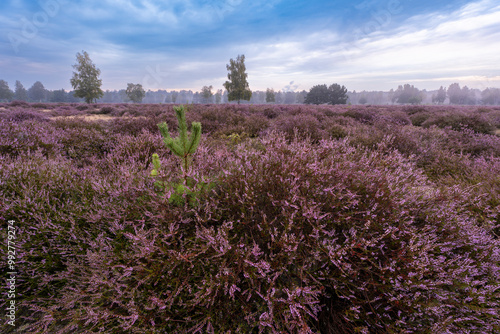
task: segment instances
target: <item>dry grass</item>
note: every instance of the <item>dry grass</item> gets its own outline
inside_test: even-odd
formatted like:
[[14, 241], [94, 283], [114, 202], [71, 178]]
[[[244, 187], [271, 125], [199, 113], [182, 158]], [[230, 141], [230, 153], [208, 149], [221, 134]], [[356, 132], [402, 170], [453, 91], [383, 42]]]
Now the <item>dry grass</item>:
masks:
[[55, 116], [50, 118], [55, 120], [60, 119], [79, 119], [87, 121], [108, 121], [113, 119], [122, 118], [145, 119], [148, 117], [142, 116], [125, 116], [119, 117], [121, 116], [116, 116], [97, 114], [90, 114], [92, 115], [84, 114], [86, 115], [82, 115], [60, 116]]
[[104, 120], [106, 121], [114, 119], [119, 117], [117, 117], [106, 115], [74, 115], [70, 116], [58, 116], [50, 117], [55, 120], [58, 119], [79, 119], [89, 121], [93, 121]]

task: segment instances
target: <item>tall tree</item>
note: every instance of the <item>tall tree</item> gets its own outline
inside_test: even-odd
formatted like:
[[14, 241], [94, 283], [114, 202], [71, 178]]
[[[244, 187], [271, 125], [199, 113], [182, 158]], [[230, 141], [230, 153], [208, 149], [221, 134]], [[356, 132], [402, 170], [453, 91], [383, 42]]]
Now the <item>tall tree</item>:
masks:
[[14, 95], [14, 92], [11, 91], [7, 82], [3, 80], [0, 80], [0, 100], [7, 100], [7, 101], [11, 100]]
[[274, 89], [267, 88], [266, 93], [266, 102], [269, 103], [274, 103], [275, 101], [275, 94]]
[[281, 90], [275, 93], [275, 103], [280, 104], [284, 103], [284, 95]]
[[462, 95], [464, 100], [464, 104], [469, 105], [475, 105], [476, 103], [476, 97], [474, 91], [466, 86], [465, 85], [462, 89]]
[[221, 89], [217, 90], [217, 91], [215, 95], [215, 102], [216, 104], [220, 104], [221, 103], [223, 91]]
[[347, 89], [343, 86], [337, 84], [333, 84], [327, 87], [326, 83], [322, 85], [317, 85], [312, 87], [308, 93], [305, 98], [304, 103], [309, 104], [324, 104], [326, 103], [334, 105], [335, 104], [346, 104], [348, 98], [347, 93]]
[[125, 92], [129, 100], [133, 101], [135, 103], [141, 103], [144, 98], [146, 94], [141, 84], [139, 84], [127, 83], [127, 88]]
[[500, 104], [500, 89], [496, 88], [486, 88], [481, 94], [483, 104], [494, 105], [496, 105]]
[[328, 87], [329, 94], [329, 101], [328, 103], [333, 105], [340, 104], [346, 104], [348, 98], [347, 94], [347, 90], [345, 86], [341, 86], [337, 84], [333, 84]]
[[83, 51], [83, 54], [77, 53], [76, 57], [78, 62], [79, 63], [72, 66], [78, 72], [73, 72], [73, 76], [70, 81], [73, 88], [74, 88], [74, 97], [84, 98], [87, 103], [92, 103], [104, 95], [104, 93], [101, 89], [102, 81], [99, 77], [101, 71], [95, 67], [87, 52]]
[[443, 104], [446, 99], [446, 89], [442, 86], [441, 86], [437, 93], [437, 94], [432, 96], [432, 102], [434, 103]]
[[50, 100], [52, 102], [67, 102], [67, 94], [64, 89], [59, 89], [61, 90], [55, 90], [52, 92], [52, 96]]
[[304, 103], [309, 104], [316, 104], [316, 105], [328, 103], [329, 101], [329, 93], [328, 88], [326, 84], [322, 84], [324, 85], [316, 85], [311, 88], [305, 99]]
[[476, 103], [476, 99], [474, 91], [470, 90], [466, 85], [462, 89], [458, 83], [454, 83], [449, 86], [448, 91], [448, 96], [451, 104], [464, 105], [472, 105]]
[[447, 93], [449, 98], [450, 104], [466, 104], [463, 102], [465, 102], [462, 95], [462, 91], [459, 84], [458, 83], [454, 83], [449, 86]]
[[237, 60], [230, 59], [230, 64], [226, 65], [228, 72], [229, 70], [228, 77], [229, 81], [224, 82], [224, 88], [228, 91], [228, 100], [233, 101], [237, 100], [239, 105], [241, 100], [245, 100], [250, 101], [252, 93], [250, 89], [247, 80], [248, 74], [245, 72], [246, 68], [244, 63], [245, 57], [244, 55], [238, 55]]
[[295, 92], [289, 91], [285, 93], [284, 94], [284, 103], [287, 104], [294, 104], [296, 101], [296, 96]]
[[297, 93], [297, 99], [296, 97], [297, 103], [302, 104], [305, 102], [305, 99], [307, 95], [307, 91], [303, 90], [302, 91]]
[[201, 94], [204, 103], [208, 103], [212, 102], [212, 98], [213, 94], [211, 90], [213, 89], [213, 86], [211, 85], [209, 86], [204, 86], [202, 89]]
[[46, 91], [46, 90], [43, 85], [40, 81], [36, 81], [28, 90], [28, 96], [31, 101], [41, 102], [41, 101], [45, 99]]
[[28, 99], [27, 91], [19, 80], [16, 80], [15, 86], [15, 90], [14, 99], [16, 100], [23, 101], [27, 101]]
[[418, 104], [422, 102], [422, 95], [419, 89], [410, 84], [406, 84], [403, 86], [398, 86], [398, 88], [394, 93], [394, 94], [392, 98], [393, 103], [395, 101], [400, 104]]
[[174, 91], [172, 91], [171, 94], [171, 98], [173, 103], [175, 104], [178, 96], [178, 92]]

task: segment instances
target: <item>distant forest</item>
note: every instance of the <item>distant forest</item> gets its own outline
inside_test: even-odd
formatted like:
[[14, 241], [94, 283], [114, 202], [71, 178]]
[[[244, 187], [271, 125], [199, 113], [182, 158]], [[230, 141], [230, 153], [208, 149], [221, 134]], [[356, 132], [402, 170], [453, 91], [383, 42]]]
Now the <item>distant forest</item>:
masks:
[[[348, 98], [347, 103], [355, 105], [362, 104], [378, 105], [399, 104], [426, 104], [487, 105], [500, 105], [500, 88], [487, 88], [483, 90], [475, 89], [470, 89], [466, 86], [461, 87], [457, 82], [446, 88], [441, 86], [439, 90], [420, 90], [412, 85], [406, 84], [389, 91], [347, 91]], [[73, 96], [73, 91], [57, 90], [47, 90], [40, 81], [35, 82], [28, 90], [17, 80], [14, 89], [10, 89], [6, 81], [0, 79], [0, 102], [16, 100], [32, 102], [83, 102], [84, 100]], [[198, 103], [228, 103], [227, 91], [218, 90], [207, 97], [203, 95], [201, 91], [184, 90], [176, 91], [159, 90], [153, 91], [147, 90], [141, 103], [173, 103], [177, 104]], [[255, 104], [265, 104], [270, 90], [274, 96], [274, 104], [303, 104], [308, 92], [304, 90], [300, 91], [276, 91], [268, 89], [268, 91], [253, 91], [250, 101], [242, 101], [242, 103]], [[129, 102], [125, 88], [121, 90], [104, 90], [104, 96], [96, 101], [98, 103], [124, 103]]]

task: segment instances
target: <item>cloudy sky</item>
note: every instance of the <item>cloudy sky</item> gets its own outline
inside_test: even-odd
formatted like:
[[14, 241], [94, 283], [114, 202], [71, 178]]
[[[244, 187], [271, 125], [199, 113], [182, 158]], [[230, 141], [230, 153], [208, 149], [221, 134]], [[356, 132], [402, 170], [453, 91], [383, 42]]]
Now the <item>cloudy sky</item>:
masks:
[[500, 87], [500, 4], [499, 0], [457, 1], [431, 0], [366, 0], [362, 1], [318, 0], [15, 0], [1, 0], [0, 8], [0, 79], [6, 80], [12, 89], [16, 80], [20, 80], [27, 89], [38, 79], [49, 89], [71, 89], [70, 80], [78, 51], [86, 50], [100, 71], [104, 89], [123, 89], [130, 83], [140, 83], [147, 89], [191, 89], [198, 92], [205, 84], [221, 90], [227, 74], [226, 63], [244, 53], [251, 90], [264, 90], [269, 87], [278, 90], [309, 90], [313, 85], [338, 83], [352, 90], [388, 90], [408, 82], [421, 89], [432, 90], [456, 82], [473, 88]]

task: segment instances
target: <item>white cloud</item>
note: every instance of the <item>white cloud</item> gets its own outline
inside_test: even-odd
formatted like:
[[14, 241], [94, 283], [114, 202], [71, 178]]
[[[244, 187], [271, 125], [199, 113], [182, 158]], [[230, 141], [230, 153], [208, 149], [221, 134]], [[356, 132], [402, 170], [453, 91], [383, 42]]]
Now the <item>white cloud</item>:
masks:
[[[264, 90], [268, 87], [278, 89], [289, 86], [293, 80], [301, 91], [317, 84], [338, 82], [351, 90], [387, 90], [403, 83], [418, 84], [419, 88], [433, 89], [455, 82], [472, 87], [500, 86], [498, 62], [500, 51], [500, 5], [498, 1], [484, 0], [470, 3], [452, 12], [436, 12], [411, 17], [398, 25], [394, 16], [390, 24], [370, 33], [353, 36], [350, 41], [343, 38], [341, 32], [326, 28], [312, 32], [305, 30], [298, 32], [286, 31], [279, 36], [272, 32], [258, 36], [254, 33], [252, 42], [245, 42], [247, 38], [224, 44], [216, 38], [213, 44], [189, 46], [190, 53], [184, 49], [185, 40], [199, 32], [208, 31], [223, 20], [248, 12], [257, 13], [275, 5], [279, 0], [246, 2], [241, 0], [180, 0], [164, 1], [142, 0], [87, 0], [84, 6], [68, 1], [56, 17], [51, 17], [48, 26], [39, 29], [37, 36], [24, 45], [18, 57], [9, 49], [8, 40], [0, 40], [0, 50], [3, 54], [1, 68], [13, 78], [18, 78], [11, 68], [24, 68], [38, 80], [50, 77], [55, 83], [53, 89], [68, 87], [76, 52], [87, 51], [96, 65], [102, 70], [103, 85], [105, 89], [121, 89], [125, 82], [150, 83], [152, 88], [177, 89], [183, 87], [199, 90], [203, 85], [221, 86], [227, 72], [224, 64], [239, 54], [245, 54], [251, 90]], [[3, 35], [13, 29], [21, 29], [17, 18], [0, 14], [0, 20], [4, 23], [0, 30]], [[138, 49], [139, 43], [127, 44], [127, 36], [147, 37], [151, 41], [147, 49]], [[103, 28], [89, 29], [88, 21], [110, 24]], [[56, 34], [66, 29], [70, 31], [69, 38], [59, 39]], [[181, 35], [181, 40], [175, 38], [162, 41], [160, 36]], [[184, 30], [189, 33], [184, 39]], [[59, 23], [62, 27], [51, 27]], [[62, 79], [54, 79], [58, 74]]]
[[[261, 64], [260, 75], [264, 75], [265, 69], [278, 71], [281, 81], [294, 78], [289, 75], [284, 78], [283, 74], [295, 73], [295, 79], [300, 72], [303, 83], [311, 86], [327, 79], [336, 80], [344, 80], [349, 89], [371, 89], [378, 90], [394, 88], [395, 83], [417, 82], [426, 86], [421, 88], [433, 89], [437, 83], [445, 85], [455, 81], [477, 87], [498, 83], [498, 56], [500, 52], [500, 5], [493, 1], [486, 0], [469, 4], [449, 14], [432, 13], [411, 18], [392, 30], [374, 32], [353, 43], [342, 43], [334, 33], [322, 32], [310, 35], [297, 35], [292, 38], [283, 39], [280, 44], [269, 44], [260, 48], [261, 52], [249, 60]], [[267, 75], [268, 79], [277, 80], [279, 76]]]

